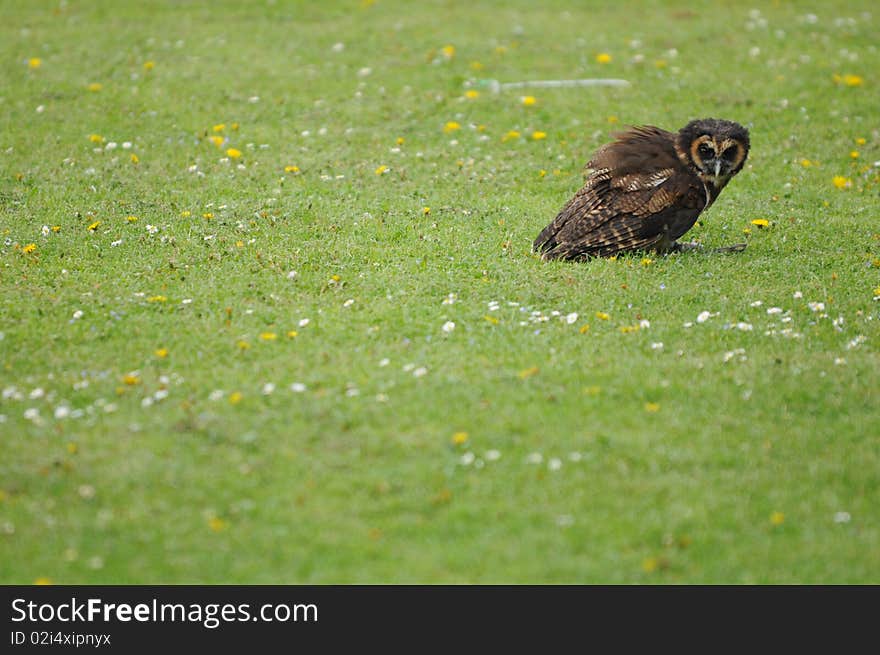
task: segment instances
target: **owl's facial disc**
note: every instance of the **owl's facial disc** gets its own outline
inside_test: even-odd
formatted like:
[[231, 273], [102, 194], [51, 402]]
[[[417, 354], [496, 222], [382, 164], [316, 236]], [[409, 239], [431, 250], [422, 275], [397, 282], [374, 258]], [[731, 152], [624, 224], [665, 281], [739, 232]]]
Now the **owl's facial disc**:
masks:
[[719, 140], [708, 134], [704, 134], [695, 139], [691, 148], [691, 154], [694, 164], [701, 172], [704, 180], [716, 186], [723, 186], [732, 174], [735, 168], [741, 163], [744, 156], [744, 149], [740, 143], [731, 139], [723, 139]]

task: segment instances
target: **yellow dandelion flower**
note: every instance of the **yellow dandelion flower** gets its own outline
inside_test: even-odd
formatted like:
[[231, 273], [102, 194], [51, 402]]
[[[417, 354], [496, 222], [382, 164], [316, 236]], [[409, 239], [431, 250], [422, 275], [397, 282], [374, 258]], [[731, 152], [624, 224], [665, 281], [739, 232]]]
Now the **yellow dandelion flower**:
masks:
[[747, 236], [751, 234], [751, 229], [749, 228], [744, 228], [742, 232], [743, 232], [743, 234]]
[[465, 444], [468, 440], [469, 436], [467, 432], [463, 431], [459, 431], [454, 433], [452, 437], [452, 443], [455, 445], [461, 445]]
[[784, 513], [778, 511], [774, 511], [770, 516], [770, 521], [773, 526], [778, 526], [784, 523], [785, 519]]
[[231, 393], [229, 397], [229, 402], [234, 405], [240, 403], [243, 398], [243, 394], [238, 391], [234, 391], [236, 392]]
[[750, 224], [755, 226], [759, 228], [765, 228], [769, 226], [769, 221], [766, 219], [755, 219], [750, 222]]
[[502, 143], [512, 139], [518, 139], [521, 135], [519, 131], [513, 130], [509, 130], [502, 138]]
[[299, 333], [295, 330], [290, 330], [286, 332], [287, 339], [288, 338], [296, 338], [298, 334]]
[[431, 208], [426, 206], [422, 208], [422, 211], [423, 215], [429, 215], [431, 212]]
[[241, 248], [244, 246], [244, 242], [241, 240], [239, 240], [235, 242], [235, 246], [239, 248]]
[[544, 178], [547, 174], [547, 172], [545, 169], [541, 169], [538, 174], [540, 178]]
[[277, 338], [277, 334], [273, 332], [262, 332], [259, 336], [261, 340], [268, 341], [276, 340]]
[[472, 89], [470, 89], [465, 92], [465, 98], [472, 100], [477, 99], [480, 95], [479, 91]]
[[838, 189], [843, 189], [848, 188], [852, 186], [852, 182], [850, 179], [843, 176], [837, 175], [832, 178], [832, 184]]
[[126, 218], [126, 221], [130, 223], [134, 223], [138, 221], [140, 219], [136, 216], [131, 215]]
[[163, 359], [167, 357], [169, 352], [167, 348], [162, 347], [154, 351], [154, 355], [158, 358]]
[[92, 232], [96, 231], [101, 224], [101, 223], [100, 219], [90, 224], [87, 229]]
[[220, 532], [226, 530], [228, 527], [228, 522], [218, 517], [212, 517], [208, 522], [209, 528], [214, 532]]
[[853, 74], [845, 74], [842, 78], [843, 84], [847, 86], [852, 87], [862, 86], [864, 82], [863, 78], [861, 76]]
[[879, 286], [873, 290], [873, 294], [875, 298], [875, 299], [880, 298], [880, 286]]
[[41, 58], [35, 57], [27, 60], [27, 64], [29, 69], [37, 69], [41, 67], [42, 63]]
[[136, 154], [132, 153], [130, 156], [130, 159], [131, 163], [137, 165], [139, 162], [139, 158]]
[[448, 134], [455, 131], [460, 129], [461, 125], [455, 121], [448, 121], [444, 126], [443, 131]]
[[341, 276], [337, 274], [333, 274], [331, 277], [331, 279], [334, 283], [338, 283], [341, 279]]
[[144, 61], [143, 68], [145, 72], [149, 72], [153, 70], [155, 66], [155, 62], [151, 60], [149, 60], [145, 62]]
[[529, 95], [527, 96], [522, 96], [521, 101], [522, 105], [527, 106], [533, 106], [537, 103], [537, 99], [533, 96]]
[[237, 122], [233, 122], [232, 124], [231, 122], [230, 129], [233, 131], [238, 131], [240, 127], [239, 123]]
[[240, 158], [242, 156], [242, 152], [235, 148], [230, 148], [226, 150], [226, 154], [229, 158], [234, 159]]
[[377, 167], [374, 172], [377, 175], [381, 175], [385, 174], [388, 170], [390, 170], [388, 166], [383, 164]]
[[206, 212], [202, 214], [202, 217], [207, 220], [211, 220], [214, 218], [214, 214], [210, 212]]
[[648, 557], [643, 560], [642, 564], [642, 568], [645, 573], [653, 573], [658, 569], [659, 565], [657, 558], [653, 557]]
[[539, 369], [537, 366], [533, 366], [526, 369], [522, 370], [518, 373], [518, 377], [523, 380], [527, 379], [539, 373]]
[[600, 64], [606, 64], [612, 62], [612, 56], [607, 53], [598, 53], [595, 58], [596, 62]]
[[579, 333], [582, 334], [586, 334], [590, 329], [590, 324], [583, 324], [579, 329]]
[[87, 90], [91, 92], [98, 92], [102, 90], [103, 86], [101, 83], [93, 82], [95, 83], [91, 83], [87, 86]]
[[867, 142], [865, 138], [861, 137], [855, 139], [856, 146], [857, 145], [862, 146], [866, 144]]
[[641, 265], [646, 267], [652, 265], [654, 262], [654, 260], [650, 258], [646, 257], [641, 260]]
[[59, 225], [55, 225], [51, 227], [51, 231], [54, 233], [56, 233], [60, 232], [61, 228], [61, 226]]
[[289, 166], [285, 166], [284, 171], [286, 173], [298, 173], [300, 172], [300, 168], [298, 166], [294, 165], [287, 165]]
[[405, 138], [403, 137], [397, 137], [395, 141], [396, 145], [400, 146], [404, 144], [405, 142]]
[[493, 316], [489, 315], [486, 315], [482, 318], [491, 324], [496, 325], [500, 323], [499, 319]]
[[217, 135], [213, 135], [207, 138], [217, 147], [220, 148], [223, 144], [225, 140], [224, 137]]
[[89, 139], [92, 143], [99, 144], [103, 143], [105, 139], [101, 135], [95, 134], [91, 134], [90, 136], [89, 134]]
[[29, 243], [22, 248], [22, 252], [26, 254], [28, 254], [33, 253], [36, 249], [36, 245], [33, 243]]
[[41, 577], [36, 578], [33, 584], [39, 586], [45, 586], [53, 584], [51, 579], [42, 575]]
[[849, 152], [849, 154], [852, 159], [858, 159], [860, 155], [859, 151], [854, 150]]
[[595, 315], [597, 319], [601, 320], [606, 321], [610, 319], [610, 315], [609, 314], [604, 312], [598, 311]]
[[167, 297], [163, 295], [155, 295], [147, 298], [147, 301], [153, 303], [163, 303], [167, 301]]
[[813, 163], [810, 159], [804, 158], [800, 160], [801, 167], [808, 168], [814, 165], [814, 161]]
[[534, 131], [530, 137], [534, 140], [540, 140], [545, 139], [547, 135], [546, 132], [540, 131]]
[[446, 59], [451, 59], [455, 56], [456, 50], [453, 45], [447, 45], [441, 48], [441, 52]]
[[226, 127], [225, 123], [221, 123], [213, 126], [212, 129], [215, 133], [219, 133], [225, 131]]
[[123, 376], [122, 381], [125, 385], [129, 386], [133, 386], [137, 385], [141, 383], [141, 378], [137, 375], [133, 373], [130, 373]]
[[660, 404], [653, 402], [645, 403], [644, 408], [646, 412], [653, 413], [659, 412], [660, 408]]
[[191, 216], [191, 211], [187, 210], [185, 210], [181, 212], [180, 215], [182, 218], [187, 218]]
[[244, 351], [249, 349], [250, 345], [247, 341], [243, 340], [238, 340], [235, 345], [239, 348], [237, 349]]

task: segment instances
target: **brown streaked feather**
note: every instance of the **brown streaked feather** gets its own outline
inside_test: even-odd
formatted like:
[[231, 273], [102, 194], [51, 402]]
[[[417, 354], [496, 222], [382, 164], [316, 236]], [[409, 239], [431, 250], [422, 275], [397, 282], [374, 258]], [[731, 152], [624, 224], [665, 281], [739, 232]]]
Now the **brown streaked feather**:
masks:
[[655, 188], [667, 180], [674, 172], [674, 168], [663, 168], [649, 174], [641, 172], [627, 174], [611, 180], [611, 186], [615, 188], [619, 188], [625, 191], [634, 191]]

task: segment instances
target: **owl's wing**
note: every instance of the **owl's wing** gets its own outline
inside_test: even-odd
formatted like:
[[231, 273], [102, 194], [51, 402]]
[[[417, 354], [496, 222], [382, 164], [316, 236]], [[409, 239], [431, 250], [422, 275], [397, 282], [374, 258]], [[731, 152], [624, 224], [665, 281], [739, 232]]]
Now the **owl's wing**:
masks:
[[622, 251], [650, 249], [655, 246], [668, 234], [674, 238], [683, 233], [693, 225], [706, 203], [705, 192], [697, 178], [678, 166], [645, 172], [632, 172], [620, 175], [610, 168], [594, 170], [583, 187], [565, 206], [550, 225], [543, 230], [534, 243], [535, 250], [541, 251], [544, 259], [575, 259], [596, 256], [609, 256]]

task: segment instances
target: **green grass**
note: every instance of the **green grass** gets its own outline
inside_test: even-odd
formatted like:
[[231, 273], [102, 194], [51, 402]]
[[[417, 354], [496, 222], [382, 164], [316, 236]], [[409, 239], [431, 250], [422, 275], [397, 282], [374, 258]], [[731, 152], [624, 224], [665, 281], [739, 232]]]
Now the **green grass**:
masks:
[[[759, 14], [714, 3], [430, 2], [6, 2], [0, 41], [0, 285], [0, 446], [0, 582], [86, 583], [880, 583], [880, 302], [880, 224], [878, 220], [878, 18], [871, 2], [779, 3]], [[582, 263], [543, 263], [529, 252], [532, 240], [580, 184], [588, 155], [622, 125], [648, 123], [671, 129], [708, 115], [740, 121], [752, 130], [750, 162], [689, 236], [713, 247], [748, 239], [748, 250], [735, 256], [701, 252], [643, 261], [640, 255]], [[542, 89], [493, 93], [479, 80], [569, 79], [594, 76], [626, 78], [627, 89]], [[238, 160], [221, 161], [230, 146], [242, 151]], [[209, 136], [229, 138], [219, 150]]]

